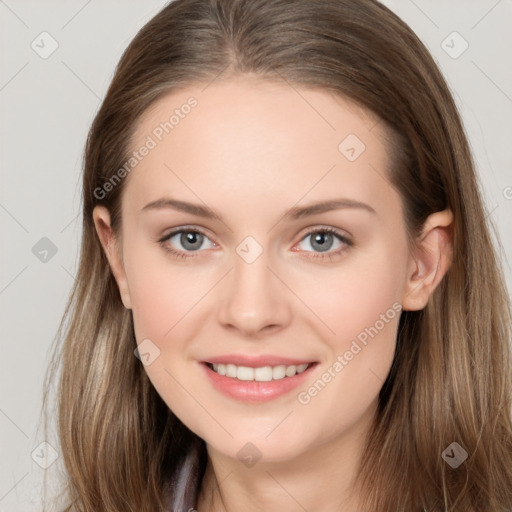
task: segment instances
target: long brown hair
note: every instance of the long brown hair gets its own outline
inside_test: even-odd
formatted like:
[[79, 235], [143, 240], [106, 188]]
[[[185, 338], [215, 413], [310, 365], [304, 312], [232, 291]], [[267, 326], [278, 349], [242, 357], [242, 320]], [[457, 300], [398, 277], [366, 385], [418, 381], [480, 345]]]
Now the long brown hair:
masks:
[[[105, 205], [111, 212], [114, 230], [121, 228], [120, 203], [125, 179], [106, 193], [98, 193], [128, 160], [132, 137], [141, 114], [165, 94], [191, 85], [242, 74], [321, 89], [349, 99], [376, 113], [392, 135], [390, 180], [402, 197], [409, 236], [416, 236], [428, 215], [449, 207], [454, 214], [453, 253], [451, 267], [423, 310], [402, 313], [394, 362], [379, 396], [379, 409], [360, 468], [365, 510], [414, 512], [419, 511], [510, 512], [512, 505], [512, 435], [510, 325], [510, 306], [463, 126], [449, 90], [432, 57], [411, 29], [386, 7], [374, 0], [177, 0], [167, 5], [140, 30], [123, 54], [105, 98], [90, 129], [85, 151], [83, 183], [83, 232], [78, 274], [59, 332], [48, 383], [60, 369], [58, 415], [60, 443], [67, 476], [67, 511], [155, 511], [164, 509], [163, 488], [170, 475], [178, 468], [189, 444], [200, 441], [163, 403], [134, 354], [135, 343], [131, 313], [124, 308], [113, 276], [95, 230], [92, 213], [95, 205]], [[453, 470], [440, 455], [454, 441], [469, 454], [463, 464]]]

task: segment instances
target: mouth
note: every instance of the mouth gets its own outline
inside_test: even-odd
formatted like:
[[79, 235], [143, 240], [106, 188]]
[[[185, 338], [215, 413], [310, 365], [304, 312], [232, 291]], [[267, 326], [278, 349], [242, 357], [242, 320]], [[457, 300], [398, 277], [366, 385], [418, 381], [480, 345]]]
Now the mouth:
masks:
[[293, 377], [304, 372], [313, 365], [318, 363], [305, 363], [297, 365], [282, 365], [253, 367], [245, 366], [238, 366], [234, 364], [216, 364], [206, 362], [205, 364], [214, 372], [222, 376], [243, 381], [269, 382]]
[[213, 388], [229, 398], [244, 402], [257, 403], [266, 402], [288, 394], [299, 385], [304, 385], [311, 375], [318, 362], [291, 364], [286, 364], [259, 366], [239, 366], [232, 363], [224, 363], [204, 361], [200, 363], [206, 374], [207, 379]]

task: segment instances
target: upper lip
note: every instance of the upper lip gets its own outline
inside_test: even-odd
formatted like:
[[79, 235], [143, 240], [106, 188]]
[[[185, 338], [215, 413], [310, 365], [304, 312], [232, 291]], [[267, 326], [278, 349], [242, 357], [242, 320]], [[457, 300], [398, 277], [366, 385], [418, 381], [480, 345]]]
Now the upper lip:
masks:
[[205, 363], [220, 364], [233, 364], [236, 366], [252, 367], [253, 368], [268, 366], [276, 366], [283, 365], [287, 366], [314, 363], [316, 361], [293, 358], [283, 357], [272, 355], [266, 355], [252, 356], [237, 354], [230, 354], [221, 356], [211, 357], [201, 362]]

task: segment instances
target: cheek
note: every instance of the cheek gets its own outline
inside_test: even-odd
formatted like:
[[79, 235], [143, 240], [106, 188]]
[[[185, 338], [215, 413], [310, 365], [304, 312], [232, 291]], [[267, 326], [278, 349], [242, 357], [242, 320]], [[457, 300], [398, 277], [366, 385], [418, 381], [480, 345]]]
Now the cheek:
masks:
[[203, 275], [186, 264], [179, 264], [169, 260], [163, 250], [157, 250], [151, 249], [135, 249], [128, 254], [125, 263], [131, 298], [135, 335], [138, 342], [145, 338], [149, 338], [159, 345], [164, 343], [173, 336], [175, 330], [179, 330], [182, 324], [187, 323], [189, 315], [193, 316], [195, 307], [205, 295], [210, 287], [211, 276]]
[[[294, 285], [294, 290], [314, 314], [310, 322], [324, 325], [326, 338], [332, 340], [331, 344], [340, 350], [349, 342], [377, 322], [383, 314], [389, 311], [392, 315], [402, 297], [402, 291], [405, 284], [406, 250], [393, 250], [382, 243], [363, 254], [359, 254], [336, 267], [320, 272], [302, 273], [290, 278]], [[382, 328], [380, 321], [377, 326], [387, 334], [387, 324]]]
[[[398, 251], [382, 244], [374, 251], [370, 251], [364, 256], [353, 260], [350, 265], [340, 267], [338, 271], [315, 276], [307, 281], [297, 294], [305, 297], [308, 289], [314, 291], [308, 295], [308, 306], [328, 329], [322, 328], [325, 340], [329, 346], [329, 358], [325, 363], [323, 370], [309, 387], [300, 390], [297, 396], [298, 400], [313, 417], [321, 417], [327, 410], [329, 416], [324, 418], [327, 424], [337, 425], [358, 418], [377, 396], [389, 372], [394, 356], [397, 330], [401, 312], [401, 292], [405, 282], [407, 254], [405, 243]], [[333, 410], [332, 403], [338, 403], [341, 407]]]
[[[363, 279], [351, 280], [348, 275], [343, 281], [344, 289], [340, 290], [330, 289], [333, 297], [336, 291], [337, 300], [331, 303], [327, 301], [323, 303], [324, 318], [335, 334], [323, 337], [328, 347], [328, 356], [315, 376], [296, 393], [297, 414], [295, 419], [298, 431], [296, 441], [300, 443], [300, 433], [307, 427], [312, 434], [323, 438], [336, 437], [342, 432], [349, 431], [364, 422], [369, 421], [380, 392], [391, 367], [395, 351], [397, 330], [402, 309], [396, 291], [396, 284], [390, 275], [369, 274]], [[322, 304], [318, 303], [318, 310], [322, 309]]]
[[175, 263], [168, 261], [166, 255], [155, 255], [153, 251], [138, 249], [132, 251], [125, 261], [125, 266], [129, 284], [135, 336], [138, 344], [150, 342], [148, 351], [151, 355], [150, 364], [145, 366], [145, 371], [157, 392], [179, 418], [198, 417], [204, 412], [199, 406], [196, 410], [187, 390], [196, 388], [197, 373], [193, 369], [197, 363], [186, 358], [191, 346], [190, 341], [199, 336], [200, 323], [197, 322], [196, 317], [203, 303], [202, 299], [214, 283], [211, 276], [206, 276]]

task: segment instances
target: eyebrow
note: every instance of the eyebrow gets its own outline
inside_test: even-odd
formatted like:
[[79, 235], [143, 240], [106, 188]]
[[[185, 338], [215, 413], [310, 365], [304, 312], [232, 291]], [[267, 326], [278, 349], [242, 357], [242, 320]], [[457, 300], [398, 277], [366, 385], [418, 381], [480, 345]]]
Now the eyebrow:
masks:
[[[348, 208], [359, 209], [376, 215], [376, 211], [366, 203], [343, 198], [339, 198], [315, 203], [302, 207], [293, 207], [286, 211], [282, 218], [285, 220], [297, 220], [306, 217], [334, 210]], [[153, 210], [170, 209], [187, 213], [197, 216], [210, 219], [215, 219], [224, 223], [222, 216], [218, 213], [206, 206], [191, 203], [170, 198], [162, 198], [151, 202], [142, 208], [141, 212]]]

